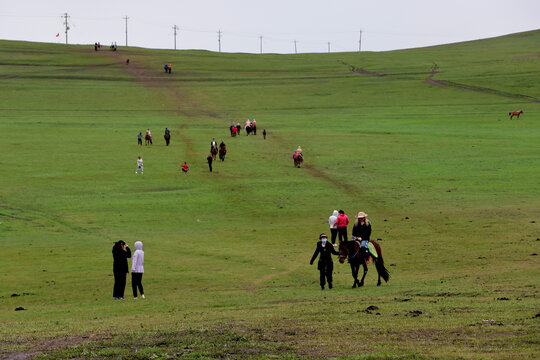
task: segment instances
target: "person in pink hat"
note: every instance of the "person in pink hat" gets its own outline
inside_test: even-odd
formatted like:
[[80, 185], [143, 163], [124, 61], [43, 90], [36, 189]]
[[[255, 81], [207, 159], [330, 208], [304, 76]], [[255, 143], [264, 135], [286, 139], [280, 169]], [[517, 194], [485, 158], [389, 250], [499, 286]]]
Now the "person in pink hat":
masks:
[[352, 235], [360, 240], [365, 241], [370, 241], [371, 231], [372, 231], [370, 222], [367, 218], [367, 214], [363, 212], [359, 212], [356, 217], [356, 220], [353, 226]]

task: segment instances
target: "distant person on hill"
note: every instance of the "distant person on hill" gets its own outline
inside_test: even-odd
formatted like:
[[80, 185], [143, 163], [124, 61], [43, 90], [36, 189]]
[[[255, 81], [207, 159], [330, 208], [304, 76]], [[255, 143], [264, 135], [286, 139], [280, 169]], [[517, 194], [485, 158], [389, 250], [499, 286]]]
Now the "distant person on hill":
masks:
[[97, 41], [94, 45], [95, 52], [96, 51], [98, 51], [98, 46]]
[[215, 148], [217, 149], [217, 141], [216, 143], [215, 138], [213, 138], [211, 144], [211, 148], [210, 148], [211, 150]]
[[339, 237], [339, 242], [347, 241], [347, 225], [349, 224], [349, 220], [347, 216], [345, 214], [343, 210], [339, 210], [339, 214], [336, 221], [333, 225], [337, 226]]
[[332, 215], [329, 218], [329, 222], [331, 234], [331, 240], [332, 244], [335, 244], [338, 232], [337, 226], [335, 224], [337, 220], [338, 214], [339, 214], [337, 210], [334, 210]]
[[237, 127], [235, 125], [232, 129], [232, 136], [235, 137], [237, 135], [238, 131]]
[[325, 290], [325, 283], [327, 280], [329, 289], [332, 289], [332, 284], [333, 262], [331, 256], [332, 254], [339, 255], [339, 253], [335, 250], [333, 246], [327, 243], [327, 237], [324, 233], [319, 236], [320, 241], [317, 242], [316, 249], [310, 261], [311, 266], [320, 253], [318, 264], [318, 269], [320, 272], [320, 282], [321, 290]]
[[134, 299], [137, 299], [137, 288], [140, 293], [142, 298], [145, 299], [144, 291], [142, 284], [142, 278], [144, 271], [144, 251], [142, 250], [143, 244], [140, 240], [134, 243], [135, 251], [133, 255], [132, 262], [131, 270], [132, 280], [132, 287]]
[[188, 170], [189, 172], [189, 168], [186, 163], [185, 161], [184, 163], [180, 165], [182, 169], [182, 172], [186, 174], [187, 174]]
[[356, 217], [356, 221], [353, 226], [352, 235], [359, 239], [362, 243], [365, 241], [365, 247], [367, 247], [367, 243], [370, 239], [371, 233], [371, 224], [367, 218], [367, 214], [363, 212], [359, 212]]
[[126, 65], [129, 65], [130, 59], [128, 59], [130, 58], [126, 59]]
[[142, 146], [142, 136], [143, 138], [142, 133], [141, 131], [137, 136], [138, 141], [138, 145]]
[[263, 138], [266, 139], [266, 135], [267, 133], [265, 129], [263, 129]]
[[236, 126], [238, 135], [240, 134], [241, 128], [241, 126], [238, 122]]
[[209, 167], [209, 171], [212, 172], [212, 166], [213, 158], [211, 153], [210, 153], [207, 158], [208, 163]]
[[112, 249], [113, 258], [113, 262], [114, 284], [113, 296], [115, 300], [123, 300], [126, 282], [126, 278], [128, 271], [128, 263], [127, 259], [131, 257], [131, 251], [128, 246], [124, 241], [120, 240], [121, 241], [116, 242]]
[[140, 155], [137, 160], [137, 169], [135, 173], [138, 174], [140, 172], [142, 175], [143, 173], [143, 160]]

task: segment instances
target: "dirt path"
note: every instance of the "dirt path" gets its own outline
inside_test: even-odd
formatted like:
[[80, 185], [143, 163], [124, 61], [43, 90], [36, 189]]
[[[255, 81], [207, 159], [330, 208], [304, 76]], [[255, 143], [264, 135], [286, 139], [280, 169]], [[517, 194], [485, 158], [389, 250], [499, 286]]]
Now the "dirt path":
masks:
[[514, 93], [510, 93], [488, 88], [479, 87], [457, 83], [455, 82], [444, 80], [434, 80], [433, 78], [438, 72], [438, 65], [434, 63], [432, 70], [428, 76], [423, 80], [428, 84], [437, 86], [454, 88], [462, 90], [470, 91], [493, 95], [508, 98], [530, 101], [536, 103], [540, 103], [539, 99], [526, 95]]
[[[466, 91], [470, 91], [498, 96], [507, 98], [516, 99], [540, 103], [540, 100], [534, 97], [526, 95], [501, 91], [493, 89], [462, 84], [445, 80], [437, 80], [433, 79], [438, 73], [439, 67], [435, 63], [429, 75], [424, 80], [425, 83], [436, 86], [459, 89]], [[352, 72], [357, 74], [374, 77], [383, 78], [393, 78], [389, 75], [365, 70], [346, 63], [342, 61], [339, 62], [345, 65], [349, 66]], [[531, 54], [530, 56], [535, 56], [538, 54]]]

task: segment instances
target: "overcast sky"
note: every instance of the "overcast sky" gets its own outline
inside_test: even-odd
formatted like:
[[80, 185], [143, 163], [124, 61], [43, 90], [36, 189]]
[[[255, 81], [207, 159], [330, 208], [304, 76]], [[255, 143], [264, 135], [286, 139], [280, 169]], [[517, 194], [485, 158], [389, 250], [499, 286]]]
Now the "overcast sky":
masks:
[[329, 41], [331, 51], [358, 51], [360, 33], [362, 29], [362, 50], [377, 51], [418, 47], [491, 37], [540, 28], [540, 0], [355, 0], [176, 0], [149, 1], [127, 0], [0, 0], [0, 39], [65, 43], [65, 31], [61, 15], [67, 12], [69, 24], [68, 41], [73, 44], [92, 44], [97, 41], [107, 45], [115, 41], [120, 47], [126, 44], [125, 23], [124, 17], [128, 16], [128, 45], [155, 48], [174, 48], [173, 24], [179, 27], [176, 41], [178, 49], [197, 49], [218, 50], [218, 30], [222, 30], [221, 47], [224, 52], [260, 52], [260, 36], [262, 36], [263, 52], [294, 53], [294, 40], [297, 40], [297, 52], [327, 52]]

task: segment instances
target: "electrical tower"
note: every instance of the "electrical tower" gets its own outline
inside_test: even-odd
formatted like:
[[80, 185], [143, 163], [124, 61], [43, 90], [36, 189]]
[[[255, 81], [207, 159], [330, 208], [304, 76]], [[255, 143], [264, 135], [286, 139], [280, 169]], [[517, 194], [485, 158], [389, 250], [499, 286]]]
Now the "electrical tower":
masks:
[[176, 25], [173, 26], [174, 34], [174, 47], [175, 51], [177, 49], [176, 46], [176, 41], [178, 26]]
[[219, 52], [221, 52], [221, 30], [218, 30], [218, 42]]
[[64, 18], [65, 32], [65, 36], [66, 46], [68, 43], [68, 30], [70, 30], [70, 28], [68, 22], [68, 18], [70, 17], [66, 11], [62, 17]]
[[295, 54], [297, 54], [297, 42], [295, 39], [294, 42]]
[[128, 45], [128, 18], [129, 20], [128, 16], [126, 16], [124, 17], [125, 21], [125, 25], [126, 41], [126, 48]]
[[260, 54], [264, 53], [263, 52], [262, 47], [262, 43], [263, 37], [262, 35], [258, 38], [260, 38]]
[[328, 53], [330, 53], [330, 44], [332, 43], [328, 42]]

